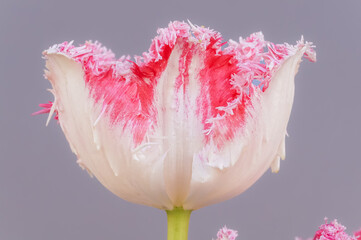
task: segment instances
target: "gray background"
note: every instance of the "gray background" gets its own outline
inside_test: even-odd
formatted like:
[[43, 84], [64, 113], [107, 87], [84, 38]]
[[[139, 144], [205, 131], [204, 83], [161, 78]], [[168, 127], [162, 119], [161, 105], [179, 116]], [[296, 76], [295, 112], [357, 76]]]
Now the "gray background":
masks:
[[43, 77], [44, 61], [41, 57], [41, 52], [52, 44], [71, 39], [80, 44], [89, 39], [98, 40], [111, 49], [119, 56], [123, 54], [139, 54], [147, 50], [157, 28], [166, 26], [170, 20], [190, 20], [195, 24], [208, 26], [221, 32], [226, 40], [248, 35], [253, 32], [262, 30], [266, 39], [278, 43], [288, 42], [294, 44], [302, 35], [317, 45], [318, 62], [314, 64], [304, 61], [296, 78], [296, 94], [294, 106], [288, 129], [289, 135], [286, 144], [287, 156], [278, 174], [271, 174], [269, 170], [257, 183], [243, 194], [231, 200], [195, 211], [191, 216], [189, 239], [214, 239], [217, 231], [224, 224], [239, 231], [239, 240], [244, 239], [293, 239], [296, 235], [306, 237], [312, 235], [325, 216], [339, 219], [351, 232], [361, 226], [361, 163], [360, 159], [361, 113], [361, 46], [361, 0], [334, 1], [328, 0], [292, 0], [202, 1], [107, 1], [59, 1], [10, 1], [0, 0], [0, 167], [0, 239], [7, 240], [136, 239], [166, 239], [166, 214], [160, 210], [125, 202], [112, 194], [78, 167], [66, 141], [56, 121], [52, 121], [49, 127], [45, 127], [46, 116], [30, 117], [31, 113], [38, 110], [37, 104], [52, 100], [52, 95], [45, 90], [51, 86]]

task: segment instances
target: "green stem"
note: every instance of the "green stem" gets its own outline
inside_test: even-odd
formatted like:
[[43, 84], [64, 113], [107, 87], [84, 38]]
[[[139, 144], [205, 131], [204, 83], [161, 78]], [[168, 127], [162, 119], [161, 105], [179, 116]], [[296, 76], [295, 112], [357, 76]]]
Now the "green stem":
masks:
[[177, 207], [172, 210], [167, 210], [168, 230], [168, 235], [167, 239], [170, 240], [187, 240], [188, 238], [188, 229], [191, 212], [191, 210], [185, 210], [181, 207]]

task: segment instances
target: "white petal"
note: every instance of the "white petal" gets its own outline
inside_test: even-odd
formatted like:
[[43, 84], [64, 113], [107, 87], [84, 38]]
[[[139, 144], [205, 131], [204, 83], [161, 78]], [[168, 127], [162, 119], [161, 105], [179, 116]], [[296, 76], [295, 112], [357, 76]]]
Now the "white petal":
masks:
[[279, 146], [278, 152], [277, 152], [281, 159], [281, 160], [285, 160], [286, 155], [285, 146], [285, 137], [284, 137]]
[[[221, 169], [215, 169], [206, 163], [200, 164], [201, 160], [193, 165], [194, 177], [192, 180], [190, 193], [184, 205], [184, 209], [197, 209], [212, 204], [229, 199], [240, 194], [253, 184], [270, 166], [273, 161], [278, 154], [279, 147], [282, 146], [292, 106], [294, 93], [294, 77], [297, 72], [301, 58], [306, 48], [303, 48], [287, 59], [276, 73], [271, 81], [268, 89], [260, 95], [258, 106], [255, 102], [255, 120], [247, 122], [248, 135], [239, 134], [234, 140], [229, 149], [242, 148], [242, 152], [239, 156], [234, 166], [220, 170]], [[214, 169], [213, 171], [209, 171], [206, 181], [200, 181], [197, 172], [204, 171], [205, 168]]]
[[[47, 67], [50, 72], [46, 75], [53, 85], [57, 109], [59, 113], [59, 122], [71, 147], [76, 154], [82, 166], [92, 172], [100, 182], [112, 192], [125, 200], [137, 203], [170, 210], [173, 206], [168, 197], [165, 188], [163, 172], [163, 154], [158, 144], [146, 146], [134, 153], [132, 150], [131, 137], [127, 136], [121, 131], [121, 127], [112, 127], [109, 123], [107, 116], [99, 117], [103, 109], [100, 103], [95, 104], [93, 100], [89, 97], [89, 91], [85, 85], [84, 74], [81, 65], [61, 54], [51, 53], [47, 53]], [[142, 162], [142, 157], [148, 158]], [[134, 160], [136, 155], [138, 160]]]
[[200, 62], [197, 55], [194, 56], [190, 65], [189, 78], [189, 82], [185, 89], [182, 87], [176, 91], [176, 79], [180, 76], [179, 67], [180, 56], [182, 52], [181, 44], [177, 44], [170, 57], [167, 67], [160, 78], [157, 85], [156, 92], [156, 103], [158, 115], [156, 132], [150, 136], [158, 140], [161, 148], [161, 152], [167, 153], [164, 159], [164, 179], [167, 193], [174, 206], [182, 206], [182, 205], [189, 193], [192, 171], [193, 153], [197, 151], [201, 148], [203, 137], [201, 122], [196, 119], [196, 99], [199, 89], [197, 78]]

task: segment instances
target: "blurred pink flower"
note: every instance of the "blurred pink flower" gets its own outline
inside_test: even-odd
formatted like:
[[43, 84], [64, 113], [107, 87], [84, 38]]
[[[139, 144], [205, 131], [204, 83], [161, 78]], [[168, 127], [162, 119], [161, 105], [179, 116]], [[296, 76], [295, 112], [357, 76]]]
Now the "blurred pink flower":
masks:
[[217, 240], [234, 240], [236, 239], [238, 235], [237, 231], [230, 229], [229, 229], [225, 226], [219, 230], [217, 234]]
[[338, 223], [336, 219], [333, 221], [329, 223], [327, 223], [327, 219], [325, 219], [325, 224], [324, 224], [320, 226], [318, 231], [316, 232], [314, 237], [313, 240], [355, 240], [357, 239], [353, 236], [349, 236], [346, 232], [345, 233], [346, 227]]
[[[361, 240], [361, 229], [355, 232], [353, 236], [349, 236], [345, 231], [346, 227], [342, 225], [335, 220], [329, 223], [328, 224], [327, 219], [325, 219], [325, 224], [322, 224], [316, 232], [313, 238], [309, 238], [305, 239], [299, 237], [295, 237], [295, 240]], [[237, 231], [229, 229], [228, 230], [225, 226], [224, 228], [220, 229], [218, 233], [217, 234], [217, 240], [234, 240], [238, 236]]]
[[[338, 223], [336, 219], [328, 224], [327, 218], [325, 218], [325, 224], [322, 224], [316, 232], [313, 238], [309, 238], [306, 240], [361, 240], [361, 230], [355, 232], [353, 236], [349, 236], [345, 231], [346, 227]], [[302, 238], [296, 237], [295, 240], [302, 240]]]
[[354, 235], [357, 240], [361, 240], [361, 229], [357, 231], [354, 233]]

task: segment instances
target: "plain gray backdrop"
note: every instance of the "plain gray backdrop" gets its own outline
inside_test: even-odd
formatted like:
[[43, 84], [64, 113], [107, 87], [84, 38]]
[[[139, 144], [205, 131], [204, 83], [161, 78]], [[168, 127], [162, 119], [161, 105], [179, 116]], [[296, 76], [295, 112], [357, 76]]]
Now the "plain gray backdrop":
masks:
[[56, 43], [72, 40], [79, 44], [87, 40], [98, 40], [115, 52], [117, 56], [125, 54], [140, 54], [148, 49], [158, 27], [164, 27], [172, 20], [190, 20], [195, 24], [208, 26], [222, 33], [225, 40], [248, 36], [251, 32], [263, 31], [266, 39], [276, 43], [288, 42], [294, 44], [302, 35], [317, 46], [317, 63], [303, 62], [296, 78], [296, 92], [295, 101], [288, 128], [289, 137], [286, 142], [286, 160], [282, 161], [279, 174], [273, 174], [269, 171], [251, 188], [234, 199], [195, 211], [191, 217], [189, 240], [209, 240], [216, 237], [217, 230], [224, 225], [239, 230], [239, 239], [256, 240], [260, 239], [291, 240], [296, 236], [311, 237], [325, 217], [335, 218], [348, 227], [349, 234], [361, 226], [361, 163], [360, 159], [361, 125], [361, 0], [333, 0], [277, 0], [215, 1], [211, 0], [155, 1], [108, 1], [33, 0], [15, 1], [0, 0], [0, 190], [0, 240], [84, 240], [107, 239], [111, 240], [130, 239], [166, 239], [166, 215], [163, 211], [126, 202], [112, 194], [95, 179], [91, 179], [86, 172], [80, 169], [56, 121], [45, 127], [46, 116], [31, 117], [31, 113], [38, 110], [37, 104], [52, 100], [52, 95], [45, 90], [51, 86], [43, 77], [44, 61], [41, 57], [41, 51]]

